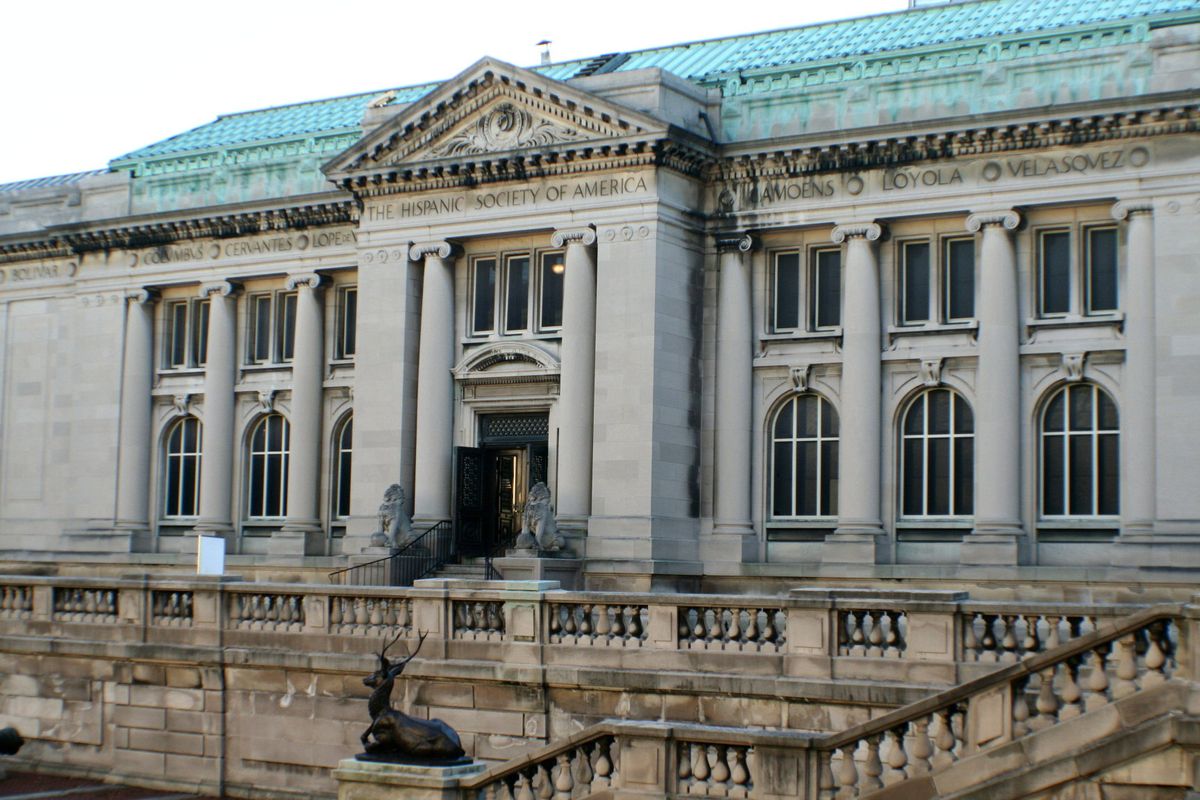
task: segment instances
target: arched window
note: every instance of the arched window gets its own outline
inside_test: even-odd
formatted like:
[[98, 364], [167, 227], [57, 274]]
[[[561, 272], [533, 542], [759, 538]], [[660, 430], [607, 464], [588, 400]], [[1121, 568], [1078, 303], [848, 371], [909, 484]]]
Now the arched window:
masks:
[[165, 477], [163, 489], [162, 517], [167, 518], [195, 517], [198, 512], [200, 481], [200, 466], [202, 454], [202, 426], [195, 417], [188, 416], [178, 420], [170, 428], [165, 441]]
[[254, 428], [250, 438], [248, 490], [249, 501], [248, 518], [274, 518], [286, 516], [287, 510], [287, 492], [290, 427], [288, 422], [281, 414], [272, 414], [262, 417]]
[[816, 395], [798, 395], [784, 403], [777, 412], [772, 428], [771, 516], [776, 518], [830, 516], [837, 515], [838, 471], [838, 415], [829, 402]]
[[347, 415], [342, 423], [335, 439], [334, 466], [333, 484], [334, 488], [333, 499], [333, 517], [338, 518], [347, 518], [350, 514], [350, 499], [352, 456], [353, 422], [352, 415]]
[[1115, 403], [1105, 391], [1092, 384], [1079, 383], [1066, 386], [1055, 393], [1046, 405], [1041, 424], [1041, 516], [1046, 517], [1089, 517], [1119, 514], [1119, 418]]
[[973, 514], [974, 457], [973, 450], [973, 413], [966, 401], [953, 390], [942, 388], [933, 388], [921, 393], [910, 404], [904, 416], [901, 431], [901, 517], [966, 516]]

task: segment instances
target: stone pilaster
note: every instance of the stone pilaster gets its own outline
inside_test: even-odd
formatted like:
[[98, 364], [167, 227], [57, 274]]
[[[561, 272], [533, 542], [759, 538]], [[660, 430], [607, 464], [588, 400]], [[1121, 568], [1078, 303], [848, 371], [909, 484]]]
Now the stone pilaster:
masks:
[[560, 387], [557, 415], [560, 430], [557, 455], [556, 509], [560, 528], [568, 534], [573, 530], [584, 534], [591, 507], [595, 357], [596, 286], [596, 235], [593, 227], [557, 230], [552, 237], [554, 247], [566, 247], [564, 284]]
[[887, 560], [880, 502], [881, 403], [881, 331], [878, 258], [875, 244], [883, 234], [881, 226], [872, 222], [835, 226], [831, 237], [835, 243], [845, 243], [842, 318], [842, 361], [838, 494], [839, 512], [837, 528], [822, 546], [822, 562], [827, 563], [871, 564]]
[[153, 354], [155, 293], [143, 289], [127, 292], [123, 367], [120, 406], [120, 431], [118, 461], [118, 490], [115, 527], [131, 536], [131, 549], [138, 551], [149, 550], [149, 507], [150, 503], [152, 436], [151, 426], [154, 365]]
[[448, 519], [451, 515], [450, 501], [452, 478], [453, 419], [454, 402], [452, 376], [455, 352], [454, 297], [454, 249], [451, 244], [442, 241], [410, 245], [409, 259], [424, 262], [418, 365], [416, 456], [414, 488], [414, 518], [422, 521]]
[[751, 236], [718, 237], [719, 273], [716, 339], [714, 513], [713, 534], [752, 537], [751, 502], [753, 403], [752, 381], [753, 329], [749, 253], [755, 243]]
[[226, 537], [228, 552], [234, 552], [232, 493], [234, 469], [234, 417], [235, 403], [234, 388], [237, 364], [236, 343], [236, 286], [226, 280], [201, 285], [200, 296], [210, 301], [204, 388], [203, 425], [203, 450], [201, 462], [200, 514], [196, 527], [196, 531]]
[[322, 528], [319, 516], [319, 472], [321, 459], [324, 352], [323, 314], [321, 276], [313, 273], [288, 276], [286, 289], [297, 292], [297, 310], [292, 375], [287, 516], [284, 526], [272, 536], [268, 552], [280, 555], [322, 555]]
[[1021, 517], [1021, 424], [1019, 338], [1020, 321], [1016, 259], [1011, 233], [1021, 224], [1018, 212], [1006, 209], [993, 212], [972, 214], [967, 220], [968, 231], [982, 232], [979, 265], [979, 286], [975, 426], [975, 531], [963, 541], [960, 558], [963, 564], [1016, 564], [1022, 562], [1025, 540]]

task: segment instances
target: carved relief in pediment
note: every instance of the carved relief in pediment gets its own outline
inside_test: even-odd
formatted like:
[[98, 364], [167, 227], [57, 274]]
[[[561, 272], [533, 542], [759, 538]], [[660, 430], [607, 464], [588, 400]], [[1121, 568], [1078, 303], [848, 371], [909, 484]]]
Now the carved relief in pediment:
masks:
[[579, 141], [585, 138], [585, 134], [579, 130], [553, 120], [537, 117], [526, 108], [506, 100], [484, 113], [465, 128], [451, 135], [428, 150], [428, 155], [435, 157], [447, 157], [480, 154], [534, 147], [541, 147], [558, 143]]

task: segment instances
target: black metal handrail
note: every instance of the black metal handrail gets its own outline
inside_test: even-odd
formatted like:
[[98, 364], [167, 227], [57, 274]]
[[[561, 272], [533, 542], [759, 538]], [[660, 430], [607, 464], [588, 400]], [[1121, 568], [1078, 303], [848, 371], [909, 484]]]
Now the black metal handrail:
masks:
[[453, 523], [449, 520], [441, 520], [431, 525], [406, 545], [390, 555], [362, 564], [333, 571], [329, 575], [331, 583], [342, 585], [367, 586], [412, 586], [415, 581], [435, 572], [456, 557], [455, 538], [453, 534]]

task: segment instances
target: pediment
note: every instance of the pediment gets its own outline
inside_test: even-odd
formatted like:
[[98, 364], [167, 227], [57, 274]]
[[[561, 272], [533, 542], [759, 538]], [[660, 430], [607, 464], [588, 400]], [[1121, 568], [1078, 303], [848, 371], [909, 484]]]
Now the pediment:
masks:
[[522, 156], [532, 158], [565, 149], [629, 145], [641, 140], [652, 141], [667, 135], [668, 123], [531, 71], [486, 57], [415, 104], [402, 110], [354, 146], [325, 165], [324, 171], [332, 180], [379, 170], [445, 166], [454, 162]]
[[559, 363], [551, 353], [531, 343], [512, 341], [487, 345], [468, 352], [452, 370], [457, 381], [468, 383], [520, 383], [550, 380], [559, 374]]

